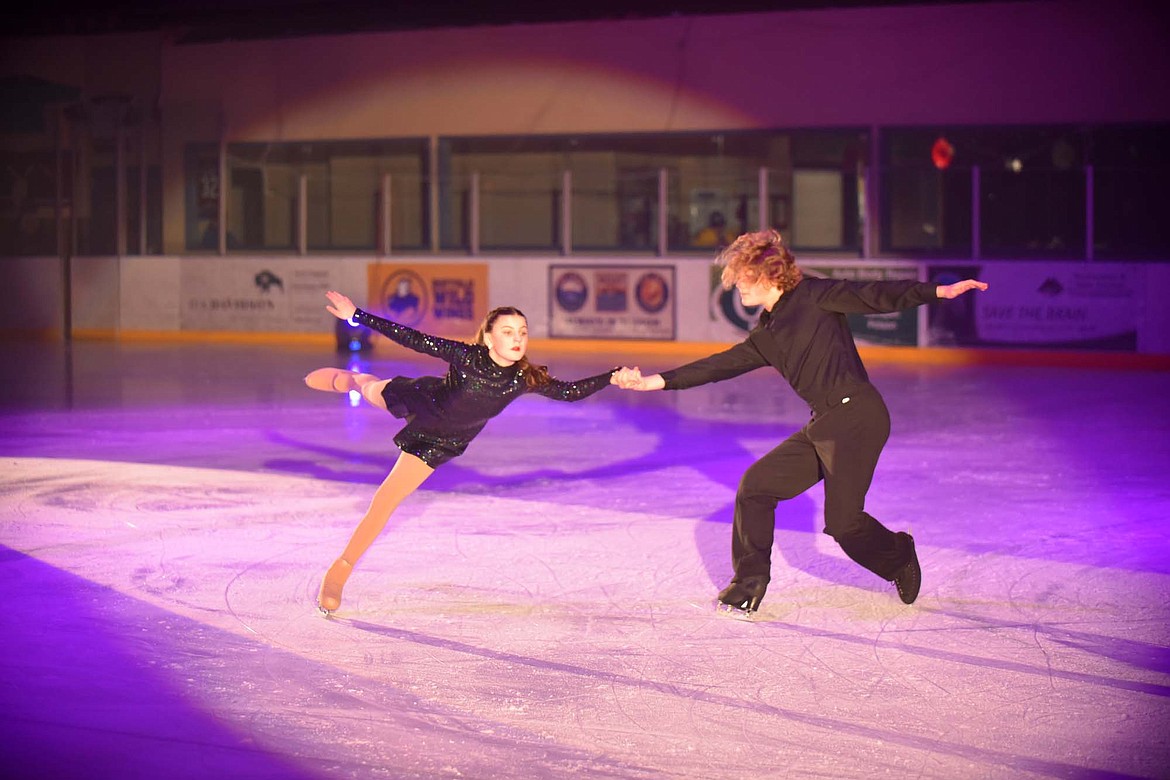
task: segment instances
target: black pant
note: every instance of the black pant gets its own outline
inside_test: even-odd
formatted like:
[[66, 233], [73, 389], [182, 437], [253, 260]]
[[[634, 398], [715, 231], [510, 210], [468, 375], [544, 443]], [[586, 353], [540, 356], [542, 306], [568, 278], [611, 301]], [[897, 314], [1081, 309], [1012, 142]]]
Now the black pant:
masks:
[[864, 511], [864, 502], [879, 457], [890, 431], [889, 413], [877, 389], [867, 383], [843, 393], [801, 429], [752, 465], [743, 476], [737, 492], [732, 545], [733, 564], [737, 580], [760, 575], [769, 579], [777, 503], [799, 495], [823, 479], [825, 494], [825, 532], [833, 537], [851, 559], [887, 581], [912, 557], [908, 537], [890, 531]]

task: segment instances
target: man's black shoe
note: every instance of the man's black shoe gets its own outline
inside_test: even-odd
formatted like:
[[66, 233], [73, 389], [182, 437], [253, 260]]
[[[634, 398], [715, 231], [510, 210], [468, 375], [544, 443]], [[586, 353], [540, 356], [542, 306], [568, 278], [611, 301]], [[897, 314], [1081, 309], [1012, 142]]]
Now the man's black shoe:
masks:
[[749, 576], [741, 581], [737, 577], [724, 589], [718, 595], [718, 601], [730, 609], [745, 613], [752, 613], [758, 610], [761, 601], [766, 592], [768, 579], [761, 576]]
[[918, 597], [921, 585], [921, 570], [914, 546], [913, 537], [908, 534], [902, 534], [907, 537], [910, 547], [911, 559], [893, 575], [893, 580], [900, 598], [906, 604], [912, 604]]

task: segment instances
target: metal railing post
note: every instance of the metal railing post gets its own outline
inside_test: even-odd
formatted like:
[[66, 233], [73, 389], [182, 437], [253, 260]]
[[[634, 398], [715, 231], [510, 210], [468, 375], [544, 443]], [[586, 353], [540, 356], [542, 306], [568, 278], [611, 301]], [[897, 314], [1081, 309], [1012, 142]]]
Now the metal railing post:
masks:
[[308, 178], [307, 174], [301, 173], [298, 178], [297, 229], [297, 250], [299, 255], [303, 256], [307, 254], [307, 226], [308, 204], [307, 192]]
[[470, 176], [468, 207], [469, 211], [468, 219], [469, 229], [468, 243], [469, 253], [474, 256], [478, 255], [480, 251], [480, 176], [478, 172], [472, 172]]
[[561, 202], [561, 254], [567, 256], [572, 252], [572, 171], [566, 170], [562, 173]]
[[761, 166], [758, 170], [758, 186], [757, 230], [764, 230], [770, 227], [768, 183], [768, 169]]
[[429, 137], [428, 148], [428, 168], [429, 184], [428, 191], [429, 213], [428, 218], [430, 237], [430, 248], [433, 253], [437, 253], [441, 250], [442, 238], [442, 222], [440, 217], [441, 201], [441, 193], [439, 147], [438, 137], [433, 135]]
[[115, 252], [117, 257], [124, 257], [127, 253], [127, 204], [126, 181], [126, 134], [122, 117], [116, 116], [115, 137]]
[[657, 254], [662, 257], [667, 254], [669, 244], [667, 230], [668, 220], [667, 216], [668, 204], [668, 172], [666, 168], [660, 168], [658, 176], [658, 217], [657, 221], [658, 243]]
[[1085, 166], [1085, 201], [1086, 205], [1085, 218], [1085, 261], [1094, 261], [1094, 244], [1095, 240], [1094, 231], [1095, 208], [1094, 197], [1094, 167], [1090, 164]]
[[880, 156], [880, 146], [879, 127], [871, 126], [869, 137], [869, 151], [868, 160], [863, 166], [859, 163], [865, 174], [865, 185], [862, 190], [865, 200], [862, 212], [864, 223], [862, 235], [863, 247], [862, 246], [863, 257], [870, 258], [877, 254], [881, 245], [880, 236], [881, 225], [880, 220], [880, 178], [883, 172], [879, 164]]
[[387, 173], [382, 175], [381, 184], [381, 207], [380, 211], [381, 219], [381, 233], [379, 237], [379, 244], [380, 254], [384, 256], [390, 255], [392, 250], [392, 226], [391, 221], [392, 215], [391, 192], [391, 175]]
[[978, 260], [981, 256], [981, 229], [980, 170], [979, 166], [975, 165], [971, 168], [972, 192], [972, 215], [971, 236], [972, 258]]
[[148, 200], [147, 188], [148, 184], [147, 168], [146, 137], [147, 130], [144, 118], [139, 127], [139, 165], [138, 234], [139, 254], [145, 256], [148, 252], [148, 233], [147, 228], [148, 210], [147, 206]]
[[227, 247], [227, 194], [229, 189], [228, 182], [227, 147], [226, 137], [221, 133], [218, 153], [217, 168], [218, 183], [217, 222], [217, 251], [220, 256], [226, 255]]

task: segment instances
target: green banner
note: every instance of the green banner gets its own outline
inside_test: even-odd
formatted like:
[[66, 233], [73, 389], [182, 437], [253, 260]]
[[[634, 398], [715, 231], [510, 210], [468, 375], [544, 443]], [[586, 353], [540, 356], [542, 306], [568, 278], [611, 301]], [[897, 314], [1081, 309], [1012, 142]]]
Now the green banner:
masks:
[[[915, 307], [900, 312], [868, 315], [846, 315], [856, 342], [860, 345], [887, 346], [918, 346], [918, 324], [919, 308]], [[854, 280], [859, 282], [890, 280], [919, 280], [919, 272], [917, 266], [901, 265], [855, 265], [813, 266], [801, 264], [801, 269], [806, 276]]]

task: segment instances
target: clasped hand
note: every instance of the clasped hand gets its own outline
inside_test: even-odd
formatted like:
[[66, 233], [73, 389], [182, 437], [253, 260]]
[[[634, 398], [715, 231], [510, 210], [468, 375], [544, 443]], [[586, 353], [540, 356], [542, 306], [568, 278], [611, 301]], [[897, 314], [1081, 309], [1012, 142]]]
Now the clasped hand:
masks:
[[641, 374], [640, 368], [636, 367], [622, 367], [611, 376], [611, 384], [617, 384], [621, 389], [639, 390], [643, 391], [653, 389], [648, 382], [646, 377]]
[[624, 389], [631, 389], [643, 379], [639, 368], [622, 367], [613, 373], [611, 377], [611, 384], [615, 384]]

